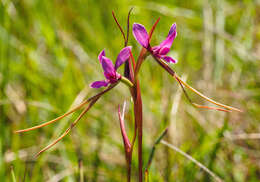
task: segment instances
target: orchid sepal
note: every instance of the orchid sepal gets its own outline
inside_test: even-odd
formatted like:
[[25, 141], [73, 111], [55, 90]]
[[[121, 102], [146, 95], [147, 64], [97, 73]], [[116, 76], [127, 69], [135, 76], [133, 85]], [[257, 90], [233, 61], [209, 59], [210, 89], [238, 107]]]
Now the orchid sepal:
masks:
[[[131, 51], [131, 46], [129, 46], [124, 48], [123, 48], [118, 55], [114, 66], [112, 62], [109, 58], [108, 59], [105, 55], [105, 50], [102, 50], [99, 55], [98, 58], [103, 69], [106, 80], [97, 81], [93, 82], [89, 85], [92, 88], [97, 88], [106, 87], [110, 84], [113, 84], [119, 81], [122, 77], [117, 71], [117, 70], [123, 63], [129, 59]], [[131, 84], [126, 81], [122, 81], [128, 84], [127, 85], [131, 87]], [[125, 80], [124, 78], [123, 80]]]
[[168, 35], [165, 40], [161, 42], [162, 43], [156, 46], [152, 47], [151, 47], [149, 43], [149, 36], [144, 26], [140, 24], [136, 23], [134, 23], [133, 28], [133, 34], [136, 40], [153, 55], [156, 57], [160, 59], [162, 59], [169, 63], [177, 63], [177, 60], [168, 56], [166, 56], [170, 50], [171, 47], [173, 42], [177, 35], [177, 31], [176, 30], [177, 26], [175, 22], [171, 27], [169, 32]]

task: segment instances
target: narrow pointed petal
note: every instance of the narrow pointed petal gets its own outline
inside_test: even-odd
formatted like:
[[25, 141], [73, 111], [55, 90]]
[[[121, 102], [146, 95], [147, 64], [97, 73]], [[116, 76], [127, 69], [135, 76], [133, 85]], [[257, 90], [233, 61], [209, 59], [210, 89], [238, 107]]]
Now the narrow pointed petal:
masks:
[[115, 63], [115, 70], [117, 70], [119, 66], [120, 67], [130, 56], [130, 52], [132, 47], [130, 46], [123, 48], [118, 55], [118, 56]]
[[104, 80], [100, 81], [96, 81], [90, 84], [90, 87], [93, 88], [97, 88], [104, 87], [108, 86], [108, 82]]
[[104, 76], [108, 79], [112, 78], [110, 77], [114, 77], [116, 76], [116, 72], [113, 64], [111, 60], [108, 58], [104, 56], [102, 56], [102, 60], [101, 62], [104, 72]]
[[174, 63], [174, 64], [178, 62], [177, 60], [172, 58], [168, 56], [163, 56], [162, 59], [163, 59], [167, 62], [170, 63]]
[[102, 50], [98, 56], [98, 58], [101, 64], [102, 60], [102, 57], [105, 56], [105, 50]]
[[177, 35], [176, 26], [175, 22], [171, 27], [167, 37], [160, 45], [161, 48], [166, 47], [170, 49], [170, 47], [171, 47], [174, 40]]
[[134, 23], [133, 26], [133, 34], [135, 38], [143, 47], [148, 48], [149, 42], [149, 37], [147, 32], [144, 26], [140, 24]]

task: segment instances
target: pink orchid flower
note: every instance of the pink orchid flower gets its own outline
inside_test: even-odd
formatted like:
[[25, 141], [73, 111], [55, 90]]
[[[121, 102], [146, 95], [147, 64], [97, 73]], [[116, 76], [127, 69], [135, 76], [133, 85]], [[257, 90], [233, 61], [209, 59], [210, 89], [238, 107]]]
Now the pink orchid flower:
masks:
[[168, 56], [166, 56], [170, 50], [171, 47], [173, 42], [177, 35], [176, 26], [175, 22], [171, 27], [167, 37], [160, 45], [153, 47], [150, 46], [149, 41], [149, 36], [144, 26], [140, 24], [136, 23], [134, 23], [133, 26], [133, 34], [136, 40], [145, 48], [149, 51], [156, 57], [170, 63], [177, 63], [177, 60], [172, 58]]
[[106, 79], [107, 80], [96, 81], [90, 84], [90, 87], [95, 88], [105, 87], [111, 84], [115, 83], [123, 77], [117, 72], [116, 71], [130, 56], [131, 46], [129, 46], [124, 48], [123, 48], [118, 55], [114, 66], [112, 62], [109, 58], [105, 57], [105, 53], [104, 49], [99, 55], [98, 58], [101, 64], [104, 71], [104, 75]]

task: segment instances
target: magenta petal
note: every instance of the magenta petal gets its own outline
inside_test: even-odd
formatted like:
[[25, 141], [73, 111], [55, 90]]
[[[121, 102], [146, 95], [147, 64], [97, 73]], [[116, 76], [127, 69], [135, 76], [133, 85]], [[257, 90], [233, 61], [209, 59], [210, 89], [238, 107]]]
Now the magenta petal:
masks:
[[115, 70], [117, 70], [119, 66], [120, 67], [130, 56], [130, 52], [132, 47], [130, 46], [123, 48], [118, 55], [118, 56], [115, 63]]
[[160, 48], [160, 46], [155, 46], [153, 47], [152, 48], [153, 51], [158, 51]]
[[163, 56], [162, 59], [163, 59], [167, 62], [170, 63], [175, 63], [173, 64], [177, 63], [177, 60], [172, 58], [168, 56]]
[[134, 23], [133, 26], [133, 34], [135, 38], [143, 47], [148, 48], [149, 42], [149, 37], [147, 32], [144, 26], [140, 24]]
[[160, 45], [161, 48], [165, 47], [170, 48], [174, 40], [177, 35], [176, 26], [175, 22], [171, 27], [167, 37]]
[[170, 48], [166, 47], [164, 47], [160, 49], [159, 54], [160, 55], [166, 55], [170, 50]]
[[90, 84], [91, 89], [92, 88], [96, 88], [105, 87], [108, 85], [108, 82], [104, 80], [100, 81], [96, 81]]
[[102, 56], [105, 56], [105, 50], [102, 50], [98, 56], [98, 58], [101, 64], [102, 60]]
[[116, 72], [113, 64], [111, 60], [108, 58], [104, 56], [102, 56], [102, 58], [101, 62], [104, 72], [105, 77], [108, 79], [112, 78], [110, 77], [114, 77], [116, 76]]

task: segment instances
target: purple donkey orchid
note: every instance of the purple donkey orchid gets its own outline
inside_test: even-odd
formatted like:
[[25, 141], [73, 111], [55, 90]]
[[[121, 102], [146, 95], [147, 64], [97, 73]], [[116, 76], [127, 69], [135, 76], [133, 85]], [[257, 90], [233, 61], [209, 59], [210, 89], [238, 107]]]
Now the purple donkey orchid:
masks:
[[156, 57], [170, 63], [177, 63], [177, 60], [172, 58], [168, 56], [166, 56], [170, 50], [170, 49], [175, 38], [177, 35], [176, 26], [175, 22], [171, 27], [167, 37], [160, 45], [153, 47], [150, 46], [149, 41], [149, 36], [144, 26], [140, 24], [136, 23], [134, 23], [133, 26], [133, 34], [136, 40], [145, 48], [149, 51]]
[[104, 71], [104, 75], [106, 79], [107, 80], [97, 81], [96, 81], [90, 84], [90, 87], [95, 88], [105, 87], [111, 84], [115, 83], [123, 77], [118, 73], [116, 71], [130, 56], [131, 46], [129, 46], [124, 48], [123, 48], [118, 55], [114, 66], [112, 62], [109, 58], [105, 57], [105, 52], [106, 51], [102, 50], [98, 57]]

